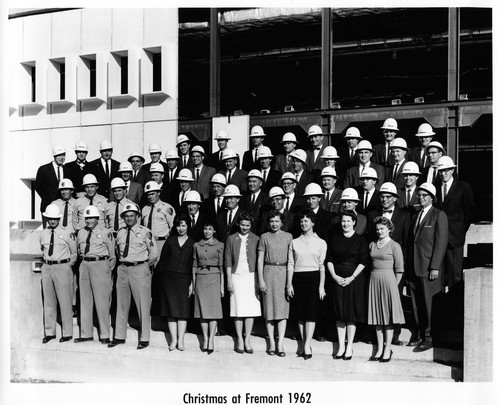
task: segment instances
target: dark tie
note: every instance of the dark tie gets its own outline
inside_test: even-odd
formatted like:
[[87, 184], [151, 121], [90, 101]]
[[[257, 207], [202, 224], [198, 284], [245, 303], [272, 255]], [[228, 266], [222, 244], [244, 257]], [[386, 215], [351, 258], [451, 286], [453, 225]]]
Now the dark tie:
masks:
[[327, 205], [328, 205], [328, 204], [330, 200], [330, 191], [327, 191], [325, 200]]
[[231, 179], [231, 170], [229, 170], [228, 173], [227, 180], [227, 184], [229, 184]]
[[258, 153], [258, 149], [254, 149], [254, 162], [258, 161], [257, 160]]
[[443, 201], [444, 201], [447, 195], [447, 185], [446, 181], [443, 185]]
[[393, 178], [393, 182], [395, 185], [397, 176], [399, 164], [397, 162], [394, 169]]
[[57, 178], [59, 182], [60, 180], [60, 167], [58, 164], [57, 169]]
[[392, 213], [393, 211], [394, 210], [390, 209], [385, 210], [384, 208], [383, 213]]
[[151, 209], [150, 214], [148, 219], [147, 228], [150, 228], [148, 229], [152, 230], [152, 220], [154, 209], [154, 203], [151, 207]]
[[89, 205], [93, 205], [93, 197], [89, 199]]
[[52, 229], [51, 232], [51, 236], [50, 240], [48, 256], [52, 256], [54, 248], [54, 229]]
[[223, 161], [222, 160], [223, 153], [222, 150], [219, 154], [219, 162]]
[[173, 181], [173, 169], [170, 169], [170, 176], [169, 183], [170, 185]]
[[137, 171], [134, 170], [133, 181], [137, 181]]
[[368, 200], [369, 192], [367, 191], [365, 192], [364, 207], [362, 208], [366, 209], [368, 204]]
[[183, 159], [183, 167], [185, 168], [187, 165], [187, 158], [184, 154]]
[[200, 174], [200, 170], [198, 167], [196, 170], [196, 181], [199, 181]]
[[411, 196], [411, 192], [409, 188], [407, 191], [407, 196], [406, 207], [409, 207], [410, 206]]
[[180, 204], [181, 206], [184, 201], [184, 199], [185, 191], [182, 191], [180, 199]]
[[192, 217], [191, 222], [191, 228], [193, 229], [195, 226], [195, 215], [193, 214], [190, 216]]
[[115, 232], [118, 231], [119, 227], [119, 203], [120, 202], [116, 201], [115, 213], [114, 220], [114, 230]]
[[425, 168], [426, 162], [426, 156], [425, 152], [424, 152], [421, 157], [421, 167], [424, 168]]
[[351, 148], [350, 150], [350, 159], [352, 160], [354, 157], [354, 152]]
[[287, 211], [289, 211], [290, 199], [289, 197], [286, 197], [286, 201], [287, 199], [285, 209]]
[[108, 178], [110, 177], [109, 162], [110, 161], [105, 161], [105, 165], [106, 175]]
[[230, 209], [229, 214], [227, 226], [229, 227], [232, 221], [232, 214], [233, 214], [231, 210]]
[[92, 231], [91, 229], [88, 229], [88, 235], [86, 239], [86, 243], [84, 251], [84, 253], [86, 256], [89, 252], [90, 248], [90, 243]]
[[67, 200], [65, 203], [64, 213], [63, 226], [65, 227], [67, 226], [68, 218], [68, 207], [69, 203]]
[[256, 198], [255, 197], [255, 193], [252, 194], [251, 202], [251, 206], [253, 206], [255, 203]]
[[122, 257], [125, 258], [128, 256], [130, 240], [130, 236], [131, 228], [129, 227], [127, 227], [127, 234], [125, 246]]
[[265, 185], [267, 178], [267, 170], [265, 171], [263, 171], [263, 182]]
[[389, 143], [386, 142], [385, 147], [386, 148], [385, 151], [385, 163], [388, 163], [389, 161]]
[[432, 182], [434, 182], [436, 178], [437, 171], [435, 167], [432, 167], [433, 171], [432, 180]]
[[423, 210], [422, 208], [419, 213], [415, 227], [414, 233], [416, 234], [419, 228], [420, 222], [422, 218]]
[[221, 206], [221, 197], [218, 197], [217, 200], [217, 214], [220, 210]]

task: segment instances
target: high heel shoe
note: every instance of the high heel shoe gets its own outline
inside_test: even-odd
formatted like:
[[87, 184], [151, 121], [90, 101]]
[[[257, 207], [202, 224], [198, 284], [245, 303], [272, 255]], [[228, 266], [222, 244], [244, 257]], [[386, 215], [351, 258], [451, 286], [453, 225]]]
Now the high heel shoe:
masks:
[[392, 357], [393, 351], [391, 350], [389, 358], [385, 359], [384, 358], [380, 358], [379, 362], [384, 363], [386, 363], [390, 362], [390, 361]]
[[381, 357], [382, 356], [372, 356], [367, 360], [370, 361], [380, 361]]
[[304, 360], [307, 360], [312, 358], [312, 348], [310, 348], [311, 352], [310, 354], [303, 353], [305, 354], [303, 356]]
[[348, 361], [352, 359], [353, 354], [352, 352], [350, 356], [346, 356], [346, 353], [344, 353], [343, 357], [342, 355], [343, 360]]

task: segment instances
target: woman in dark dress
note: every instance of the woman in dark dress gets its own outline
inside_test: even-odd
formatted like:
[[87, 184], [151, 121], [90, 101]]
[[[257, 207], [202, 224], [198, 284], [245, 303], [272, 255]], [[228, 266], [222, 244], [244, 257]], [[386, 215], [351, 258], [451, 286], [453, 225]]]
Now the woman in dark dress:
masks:
[[[334, 359], [351, 360], [353, 351], [353, 343], [356, 330], [356, 322], [365, 322], [365, 278], [363, 271], [368, 261], [368, 247], [364, 237], [358, 234], [354, 230], [357, 218], [356, 214], [351, 211], [341, 213], [341, 221], [342, 233], [337, 233], [332, 236], [326, 260], [328, 271], [333, 281], [329, 285], [330, 291], [327, 292], [327, 296], [330, 301], [329, 307], [333, 309], [333, 313], [336, 320], [339, 347]], [[345, 345], [346, 331], [347, 333], [347, 346]]]
[[168, 350], [173, 350], [176, 348], [182, 352], [184, 349], [184, 337], [188, 319], [190, 315], [190, 303], [189, 298], [193, 292], [192, 275], [192, 270], [193, 250], [194, 240], [187, 236], [189, 218], [186, 214], [180, 213], [174, 219], [175, 232], [167, 240], [162, 250], [159, 262], [157, 268], [160, 274], [160, 301], [159, 305], [160, 315], [167, 317], [169, 331], [171, 336], [171, 343]]

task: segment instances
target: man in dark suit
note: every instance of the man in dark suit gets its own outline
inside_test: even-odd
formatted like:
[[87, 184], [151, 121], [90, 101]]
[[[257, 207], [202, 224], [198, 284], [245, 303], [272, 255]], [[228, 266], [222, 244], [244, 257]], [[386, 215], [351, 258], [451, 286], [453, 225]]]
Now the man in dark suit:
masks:
[[179, 169], [185, 169], [183, 168], [192, 169], [194, 166], [193, 162], [190, 156], [190, 150], [191, 142], [187, 135], [182, 134], [178, 136], [176, 146], [178, 150], [179, 160]]
[[420, 171], [424, 170], [424, 169], [430, 165], [428, 157], [426, 153], [426, 148], [433, 139], [435, 133], [432, 128], [430, 124], [426, 123], [422, 123], [418, 128], [417, 134], [414, 135], [419, 139], [420, 146], [413, 148], [410, 152], [408, 158], [419, 166]]
[[112, 158], [113, 148], [111, 142], [104, 140], [100, 142], [100, 151], [101, 157], [91, 162], [93, 164], [96, 166], [96, 173], [95, 175], [99, 183], [100, 193], [105, 196], [109, 196], [109, 191], [111, 179], [118, 177], [118, 171], [120, 163]]
[[312, 183], [307, 186], [305, 191], [304, 196], [306, 200], [306, 207], [314, 212], [316, 216], [316, 220], [314, 226], [314, 231], [319, 237], [327, 242], [329, 241], [329, 233], [332, 226], [332, 213], [328, 211], [324, 210], [320, 207], [320, 202], [323, 195], [322, 189], [317, 183]]
[[435, 187], [439, 180], [438, 175], [438, 170], [437, 163], [440, 157], [447, 155], [446, 154], [445, 150], [441, 143], [436, 141], [431, 141], [426, 148], [426, 153], [428, 157], [429, 161], [429, 166], [423, 169], [422, 174], [419, 180], [421, 184], [425, 182], [432, 183]]
[[189, 191], [193, 190], [193, 188], [195, 181], [192, 174], [190, 170], [186, 168], [180, 170], [177, 179], [179, 186], [179, 192], [177, 193], [172, 192], [170, 196], [170, 200], [169, 202], [173, 207], [177, 213], [182, 212], [186, 212], [186, 207], [184, 202]]
[[[149, 146], [148, 151], [150, 155], [151, 161], [148, 163], [143, 165], [142, 167], [144, 171], [149, 172], [150, 168], [153, 163], [159, 163], [163, 166], [165, 173], [167, 169], [167, 166], [165, 162], [161, 161], [162, 150], [160, 145], [157, 143], [151, 143]], [[144, 160], [143, 158], [143, 162], [144, 164]]]
[[248, 194], [242, 197], [240, 204], [242, 208], [252, 214], [254, 220], [252, 223], [251, 230], [253, 233], [257, 233], [258, 221], [263, 210], [267, 207], [268, 197], [268, 193], [262, 190], [262, 186], [263, 180], [261, 172], [256, 169], [252, 169], [247, 176]]
[[385, 177], [386, 180], [391, 182], [396, 185], [397, 188], [400, 188], [404, 186], [404, 175], [401, 173], [406, 163], [408, 163], [407, 155], [408, 149], [406, 141], [402, 138], [395, 138], [390, 147], [390, 149], [394, 163], [386, 168]]
[[314, 177], [319, 176], [322, 169], [326, 166], [325, 161], [321, 157], [324, 149], [327, 145], [324, 141], [324, 134], [320, 126], [316, 125], [313, 125], [309, 128], [307, 137], [310, 141], [312, 146], [312, 150], [308, 150], [306, 153], [307, 158], [306, 163], [306, 170], [311, 173]]
[[448, 239], [448, 221], [445, 213], [432, 206], [436, 193], [436, 188], [430, 183], [424, 183], [418, 187], [417, 193], [421, 207], [419, 213], [414, 216], [410, 228], [410, 234], [408, 242], [407, 265], [406, 269], [409, 282], [415, 319], [420, 333], [420, 339], [411, 339], [408, 346], [417, 346], [415, 351], [423, 351], [432, 348], [432, 337], [431, 333], [433, 302], [435, 296], [443, 291], [443, 280], [444, 260]]
[[236, 167], [238, 159], [237, 154], [231, 149], [227, 148], [223, 154], [223, 160], [227, 169], [223, 172], [221, 172], [226, 178], [227, 185], [236, 185], [242, 193], [246, 193], [247, 187], [246, 181], [246, 177], [248, 173], [244, 170], [241, 170]]
[[[118, 172], [118, 177], [122, 178], [125, 184], [126, 188], [125, 194], [128, 199], [142, 208], [143, 204], [142, 198], [143, 196], [143, 189], [142, 185], [138, 183], [131, 180], [133, 171], [132, 166], [129, 161], [121, 162]], [[109, 198], [110, 201], [114, 201], [114, 195], [111, 189], [110, 191]]]
[[325, 167], [321, 173], [321, 179], [324, 193], [321, 199], [320, 207], [326, 211], [338, 213], [340, 209], [340, 198], [342, 193], [340, 189], [336, 188], [335, 186], [337, 179], [337, 175], [335, 169], [332, 167]]
[[209, 197], [210, 187], [210, 181], [216, 172], [215, 168], [208, 166], [204, 164], [205, 154], [203, 147], [197, 145], [192, 148], [190, 155], [194, 165], [193, 169], [191, 171], [195, 180], [192, 188], [201, 194], [202, 198], [205, 199]]
[[373, 168], [376, 172], [379, 180], [379, 184], [385, 182], [384, 168], [376, 163], [372, 163], [371, 159], [373, 155], [373, 149], [370, 141], [363, 140], [358, 144], [357, 151], [359, 162], [357, 166], [349, 168], [344, 179], [344, 188], [355, 188], [359, 186], [359, 179], [361, 174], [364, 169], [369, 168]]
[[284, 201], [284, 209], [295, 214], [299, 213], [306, 205], [305, 197], [299, 195], [295, 192], [297, 185], [297, 180], [294, 174], [286, 171], [283, 175], [280, 181], [280, 185], [283, 190], [285, 194]]
[[256, 125], [251, 129], [249, 137], [252, 149], [244, 152], [242, 166], [242, 170], [247, 172], [253, 169], [259, 169], [258, 157], [260, 152], [260, 149], [263, 145], [263, 140], [266, 135], [263, 130], [261, 126]]
[[271, 166], [272, 160], [274, 156], [271, 152], [270, 148], [266, 146], [262, 146], [259, 153], [258, 159], [259, 165], [259, 169], [262, 175], [262, 190], [267, 193], [273, 187], [278, 185], [282, 175], [279, 171], [272, 169]]
[[343, 185], [344, 178], [348, 169], [352, 167], [356, 167], [359, 163], [359, 158], [357, 152], [357, 148], [359, 143], [362, 139], [359, 129], [356, 127], [349, 127], [346, 132], [344, 138], [348, 146], [339, 148], [338, 151], [339, 158], [336, 164], [336, 170], [339, 177], [339, 183]]
[[86, 141], [80, 140], [75, 144], [75, 148], [76, 160], [65, 164], [64, 168], [66, 172], [66, 177], [72, 181], [75, 188], [75, 192], [77, 197], [84, 196], [85, 192], [82, 186], [83, 178], [86, 174], [92, 174], [96, 175], [96, 169], [94, 165], [90, 164], [86, 159], [88, 152], [88, 146]]
[[[185, 205], [184, 211], [189, 215], [189, 219], [190, 221], [188, 229], [188, 235], [196, 241], [202, 240], [203, 236], [203, 229], [204, 223], [207, 217], [199, 210], [202, 204], [202, 200], [199, 192], [192, 190], [187, 193], [183, 204]], [[217, 229], [214, 230], [217, 232]]]
[[[47, 164], [40, 166], [37, 172], [35, 182], [35, 190], [41, 198], [40, 210], [42, 214], [48, 205], [59, 197], [59, 181], [65, 178], [64, 168], [64, 164], [66, 156], [66, 151], [64, 146], [56, 143], [52, 148], [53, 161]], [[42, 215], [43, 228], [45, 228], [47, 222], [46, 217]]]
[[224, 201], [223, 195], [226, 184], [226, 178], [220, 173], [216, 173], [210, 181], [211, 189], [210, 197], [208, 199], [204, 200], [201, 209], [204, 214], [213, 219], [217, 219], [221, 211], [223, 211], [224, 207], [223, 201]]
[[438, 162], [438, 170], [440, 181], [437, 191], [435, 207], [446, 213], [448, 220], [448, 243], [445, 258], [445, 284], [450, 288], [456, 283], [462, 280], [463, 274], [463, 265], [464, 247], [466, 234], [473, 219], [474, 213], [474, 198], [471, 186], [465, 182], [452, 177], [457, 167], [449, 156], [442, 156]]
[[128, 161], [132, 166], [133, 171], [132, 172], [131, 180], [139, 184], [144, 188], [147, 181], [149, 181], [149, 169], [145, 170], [143, 167], [145, 160], [141, 154], [136, 152], [132, 152], [129, 157]]
[[313, 182], [313, 175], [306, 170], [307, 160], [307, 156], [305, 151], [301, 149], [297, 149], [291, 154], [293, 165], [293, 173], [296, 178], [297, 184], [295, 189], [295, 193], [299, 196], [302, 196], [305, 191], [306, 186], [312, 182]]
[[379, 193], [376, 187], [378, 181], [378, 177], [376, 172], [373, 168], [369, 167], [362, 171], [362, 175], [360, 176], [361, 186], [356, 188], [355, 189], [361, 198], [361, 207], [359, 207], [358, 212], [368, 217], [369, 211], [380, 211], [381, 207]]
[[179, 161], [179, 157], [176, 149], [170, 149], [166, 151], [165, 156], [167, 168], [164, 173], [165, 176], [164, 179], [165, 184], [174, 192], [178, 192], [178, 182], [175, 180], [180, 170], [178, 166]]
[[[228, 146], [228, 143], [231, 138], [228, 133], [225, 129], [221, 129], [216, 132], [214, 139], [216, 140], [219, 150], [209, 155], [205, 163], [209, 166], [215, 168], [217, 172], [225, 170], [225, 166], [224, 162], [222, 158], [223, 153]], [[239, 168], [239, 161], [236, 166]]]
[[384, 143], [380, 144], [376, 144], [374, 147], [374, 153], [373, 162], [380, 165], [384, 167], [388, 167], [393, 164], [394, 164], [394, 160], [390, 152], [390, 146], [399, 131], [397, 121], [392, 118], [387, 118], [384, 122], [381, 128], [385, 139]]
[[295, 150], [298, 143], [295, 134], [288, 132], [283, 135], [281, 143], [283, 147], [285, 153], [277, 155], [275, 159], [274, 169], [278, 171], [282, 174], [286, 172], [291, 172], [293, 169], [292, 161], [290, 156]]
[[242, 197], [237, 186], [233, 185], [227, 185], [223, 193], [225, 206], [223, 211], [220, 214], [218, 220], [219, 237], [218, 238], [221, 242], [225, 243], [228, 236], [238, 231], [237, 219], [240, 212], [242, 211], [239, 205], [240, 198]]
[[409, 162], [403, 167], [402, 173], [404, 180], [404, 186], [398, 189], [398, 193], [399, 197], [397, 201], [397, 207], [405, 209], [412, 215], [420, 209], [420, 206], [418, 202], [416, 190], [417, 188], [418, 179], [421, 173], [420, 173], [418, 165], [414, 162]]

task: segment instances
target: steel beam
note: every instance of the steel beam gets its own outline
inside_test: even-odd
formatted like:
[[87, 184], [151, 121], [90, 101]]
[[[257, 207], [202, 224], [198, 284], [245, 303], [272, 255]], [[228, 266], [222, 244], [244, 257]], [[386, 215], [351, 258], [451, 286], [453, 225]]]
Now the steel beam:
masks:
[[221, 47], [219, 17], [219, 10], [216, 8], [211, 8], [210, 11], [210, 82], [210, 98], [209, 113], [211, 117], [215, 117], [220, 116], [220, 74], [221, 58], [220, 51]]

